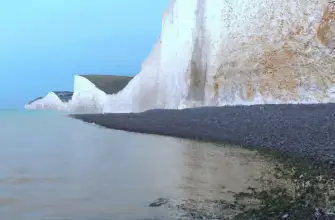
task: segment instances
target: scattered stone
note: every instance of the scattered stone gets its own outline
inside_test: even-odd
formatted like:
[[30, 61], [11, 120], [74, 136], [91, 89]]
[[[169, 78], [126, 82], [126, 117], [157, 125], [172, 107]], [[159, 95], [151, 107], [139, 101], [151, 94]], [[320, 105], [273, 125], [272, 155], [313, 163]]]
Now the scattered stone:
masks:
[[169, 201], [168, 199], [164, 198], [159, 198], [153, 202], [149, 204], [149, 207], [158, 207], [168, 203]]

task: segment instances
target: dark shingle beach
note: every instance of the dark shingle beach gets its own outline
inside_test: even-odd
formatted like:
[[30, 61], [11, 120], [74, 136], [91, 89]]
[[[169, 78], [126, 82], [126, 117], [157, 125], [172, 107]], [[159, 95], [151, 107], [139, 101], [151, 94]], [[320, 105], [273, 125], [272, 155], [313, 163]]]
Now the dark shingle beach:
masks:
[[245, 147], [268, 149], [276, 149], [284, 153], [288, 153], [292, 155], [324, 162], [332, 162], [335, 158], [335, 104], [322, 104], [294, 105], [285, 104], [281, 105], [230, 106], [224, 107], [210, 107], [194, 108], [179, 110], [151, 110], [141, 113], [79, 114], [70, 116], [90, 123], [94, 123], [107, 128], [136, 132], [171, 136], [204, 141], [218, 142], [236, 144]]

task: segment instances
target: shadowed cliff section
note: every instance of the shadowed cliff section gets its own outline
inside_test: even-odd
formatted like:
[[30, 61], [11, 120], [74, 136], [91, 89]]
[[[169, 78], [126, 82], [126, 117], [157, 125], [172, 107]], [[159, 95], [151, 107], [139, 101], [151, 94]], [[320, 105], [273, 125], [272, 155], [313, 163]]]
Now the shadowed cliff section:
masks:
[[71, 117], [108, 128], [143, 133], [164, 135], [198, 140], [228, 143], [240, 145], [247, 147], [263, 149], [275, 149], [285, 153], [296, 156], [329, 162], [334, 160], [335, 156], [335, 104], [322, 104], [296, 105], [285, 104], [281, 105], [230, 106], [222, 107], [207, 107], [177, 110], [150, 110], [145, 112], [139, 113], [81, 114], [70, 115]]
[[108, 94], [114, 94], [122, 90], [129, 82], [133, 77], [128, 76], [124, 76], [104, 75], [79, 75], [83, 77], [84, 77], [91, 82], [99, 89], [103, 91]]
[[58, 97], [62, 102], [67, 102], [71, 100], [73, 95], [73, 92], [67, 91], [53, 91]]
[[204, 0], [201, 0], [197, 2], [198, 8], [197, 12], [198, 14], [196, 22], [196, 30], [195, 28], [196, 37], [194, 43], [191, 62], [190, 65], [190, 82], [188, 94], [188, 99], [195, 101], [199, 101], [203, 103], [205, 99], [205, 89], [207, 73], [207, 55], [203, 52], [206, 47], [204, 40], [204, 17], [205, 15], [204, 10], [205, 4]]

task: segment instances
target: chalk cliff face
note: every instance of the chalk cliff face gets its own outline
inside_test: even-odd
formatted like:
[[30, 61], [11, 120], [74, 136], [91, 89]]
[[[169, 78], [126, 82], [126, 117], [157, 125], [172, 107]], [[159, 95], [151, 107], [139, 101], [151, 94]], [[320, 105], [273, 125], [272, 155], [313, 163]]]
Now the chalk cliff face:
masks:
[[239, 0], [172, 0], [163, 17], [161, 38], [157, 43], [149, 57], [143, 64], [142, 70], [124, 90], [110, 98], [106, 111], [140, 111], [154, 107], [175, 108], [204, 105], [232, 105], [241, 104], [334, 102], [335, 60], [334, 61], [335, 37], [335, 4], [327, 0], [255, 0], [251, 1]]
[[74, 91], [73, 96], [72, 98], [67, 105], [68, 110], [76, 112], [102, 112], [104, 107], [104, 104], [106, 101], [107, 94], [103, 91], [97, 88], [97, 87], [93, 82], [89, 81], [86, 77], [78, 75], [77, 74], [74, 78]]
[[328, 0], [255, 0], [251, 1], [241, 0], [172, 0], [162, 18], [162, 32], [151, 53], [142, 65], [142, 71], [134, 77], [123, 90], [111, 96], [98, 90], [89, 80], [78, 77], [75, 78], [75, 89], [73, 99], [69, 102], [68, 109], [77, 109], [79, 105], [96, 112], [136, 112], [154, 108], [179, 108], [209, 105], [245, 105], [271, 103], [310, 103], [333, 102], [335, 98], [335, 58], [335, 3]]
[[27, 104], [25, 106], [26, 109], [46, 109], [65, 110], [66, 108], [66, 103], [62, 101], [58, 95], [54, 92], [50, 92], [44, 97], [40, 97], [33, 100]]

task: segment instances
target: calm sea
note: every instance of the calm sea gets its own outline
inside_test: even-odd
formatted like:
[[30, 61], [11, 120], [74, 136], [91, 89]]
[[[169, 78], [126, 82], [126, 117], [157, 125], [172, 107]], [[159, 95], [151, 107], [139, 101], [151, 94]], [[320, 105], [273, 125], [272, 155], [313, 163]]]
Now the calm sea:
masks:
[[[248, 186], [260, 187], [257, 178], [268, 172], [269, 166], [262, 161], [257, 153], [234, 147], [224, 146], [166, 137], [131, 133], [106, 129], [69, 118], [61, 113], [45, 111], [1, 111], [0, 116], [0, 220], [7, 220], [66, 220], [149, 219], [172, 219], [179, 214], [175, 204], [186, 200], [201, 201], [208, 199], [232, 199], [230, 192], [237, 192], [245, 190]], [[157, 207], [149, 207], [149, 204], [159, 198], [168, 198], [168, 205]]]

